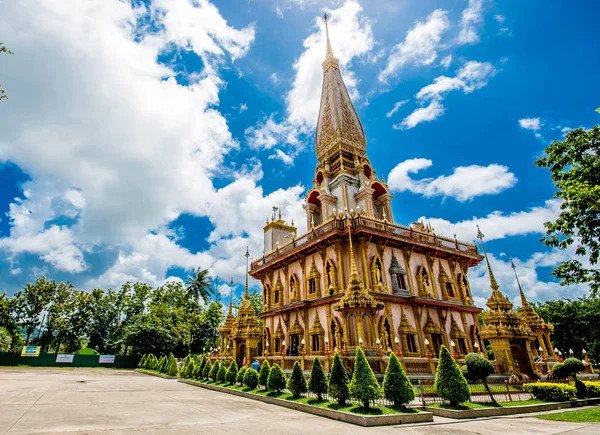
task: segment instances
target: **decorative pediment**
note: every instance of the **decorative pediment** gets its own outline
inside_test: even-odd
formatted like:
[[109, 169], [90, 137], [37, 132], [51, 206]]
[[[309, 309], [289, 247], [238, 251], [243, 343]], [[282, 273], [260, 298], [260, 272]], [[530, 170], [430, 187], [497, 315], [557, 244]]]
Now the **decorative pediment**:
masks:
[[406, 270], [401, 266], [396, 257], [392, 252], [391, 266], [390, 264], [389, 272], [391, 275], [394, 274], [401, 274], [406, 275]]
[[319, 280], [321, 275], [316, 266], [315, 260], [314, 262], [313, 260], [311, 267], [307, 276], [307, 280], [315, 279]]
[[451, 325], [451, 329], [450, 333], [451, 337], [466, 337], [466, 335], [455, 320], [456, 319], [452, 318]]
[[290, 327], [289, 334], [292, 335], [302, 335], [304, 334], [304, 330], [300, 325], [297, 318], [296, 318], [295, 322], [291, 328]]
[[416, 333], [416, 329], [410, 324], [406, 316], [402, 310], [400, 326], [399, 324], [398, 331], [400, 335], [408, 334], [412, 334]]
[[440, 326], [434, 322], [430, 315], [429, 311], [427, 314], [427, 320], [425, 325], [423, 329], [425, 333], [442, 333], [442, 330]]
[[273, 336], [275, 338], [283, 339], [284, 338], [284, 334], [281, 325], [281, 323], [279, 323], [277, 327]]
[[313, 322], [313, 324], [309, 331], [311, 335], [324, 335], [324, 329], [321, 324], [320, 321], [319, 316], [315, 313], [315, 318]]

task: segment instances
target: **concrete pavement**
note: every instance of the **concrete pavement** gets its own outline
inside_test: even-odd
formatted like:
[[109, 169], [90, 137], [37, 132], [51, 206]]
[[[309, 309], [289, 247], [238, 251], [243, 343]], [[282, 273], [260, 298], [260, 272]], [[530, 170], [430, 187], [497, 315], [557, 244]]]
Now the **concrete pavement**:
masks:
[[364, 428], [308, 414], [179, 383], [174, 380], [167, 380], [123, 370], [95, 369], [0, 368], [0, 434], [86, 434], [91, 432], [117, 434], [141, 433], [148, 434], [205, 434], [244, 433], [262, 435], [307, 434], [363, 434], [369, 432], [385, 434], [499, 434], [503, 435], [536, 434], [558, 434], [565, 433], [583, 435], [600, 433], [600, 425], [553, 422], [531, 418], [509, 417], [463, 421], [437, 418], [434, 424], [370, 428]]

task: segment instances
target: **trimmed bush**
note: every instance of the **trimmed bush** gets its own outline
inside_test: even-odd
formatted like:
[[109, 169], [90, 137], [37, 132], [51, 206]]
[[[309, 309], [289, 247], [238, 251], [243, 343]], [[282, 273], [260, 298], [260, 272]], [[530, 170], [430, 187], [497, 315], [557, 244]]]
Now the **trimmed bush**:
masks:
[[279, 365], [275, 363], [271, 368], [270, 371], [267, 383], [268, 390], [272, 391], [276, 391], [278, 393], [286, 387], [286, 380], [285, 375], [283, 371]]
[[244, 385], [251, 389], [256, 389], [256, 388], [258, 384], [258, 372], [252, 368], [248, 368], [245, 372], [243, 380], [244, 380]]
[[268, 381], [270, 370], [270, 366], [267, 360], [265, 359], [261, 367], [259, 374], [259, 385], [264, 387], [266, 390]]
[[576, 387], [567, 384], [543, 382], [539, 382], [535, 383], [524, 384], [523, 387], [533, 395], [536, 399], [548, 402], [556, 402], [567, 401], [575, 398], [576, 394]]
[[557, 363], [552, 366], [552, 368], [551, 377], [555, 379], [566, 379], [569, 375], [567, 370], [564, 367], [563, 363]]
[[449, 401], [451, 405], [455, 406], [470, 399], [470, 391], [466, 379], [455, 361], [446, 347], [442, 344], [440, 352], [434, 387], [438, 396], [445, 400]]
[[207, 362], [207, 358], [203, 355], [199, 366], [198, 373], [194, 375], [195, 378], [202, 379], [204, 370], [205, 367]]
[[381, 394], [380, 388], [376, 378], [361, 348], [360, 347], [356, 349], [355, 365], [352, 378], [350, 383], [349, 390], [350, 396], [362, 402], [365, 409], [369, 408], [370, 401], [376, 400], [380, 398]]
[[176, 359], [172, 353], [168, 357], [165, 369], [165, 371], [168, 375], [173, 376], [177, 376], [178, 374], [178, 367]]
[[409, 403], [414, 399], [414, 392], [412, 385], [395, 353], [391, 352], [390, 356], [384, 377], [383, 384], [383, 390], [386, 398], [394, 403], [394, 406], [399, 407]]
[[243, 367], [239, 369], [236, 379], [236, 382], [241, 385], [243, 385], [244, 376], [247, 369], [245, 368], [247, 367]]
[[588, 395], [591, 398], [600, 397], [600, 382], [584, 381], [583, 382], [586, 387]]
[[167, 360], [165, 356], [162, 356], [159, 360], [156, 370], [159, 372], [165, 372], [165, 366], [167, 362]]
[[345, 405], [350, 396], [349, 391], [349, 380], [347, 372], [338, 353], [335, 351], [332, 368], [330, 374], [330, 378], [328, 391], [328, 395], [332, 398], [336, 400], [339, 405]]
[[145, 367], [146, 359], [147, 359], [147, 355], [145, 353], [140, 360], [140, 362], [138, 364], [138, 368], [142, 368]]
[[238, 370], [236, 361], [232, 361], [228, 369], [226, 374], [225, 379], [228, 383], [232, 385], [235, 384], [237, 376]]
[[300, 361], [296, 361], [293, 368], [292, 373], [288, 381], [287, 387], [290, 391], [294, 397], [300, 397], [308, 391], [308, 386], [301, 366], [299, 362]]
[[586, 399], [588, 396], [588, 394], [586, 386], [583, 382], [578, 379], [575, 380], [576, 395], [578, 399]]
[[204, 367], [200, 378], [204, 380], [209, 379], [211, 371], [212, 371], [212, 367], [211, 363], [209, 359], [207, 359], [207, 361]]
[[217, 382], [223, 383], [226, 382], [227, 367], [226, 366], [225, 362], [221, 362], [223, 363], [220, 363], [218, 372], [217, 373]]
[[217, 380], [217, 375], [220, 368], [220, 364], [218, 360], [217, 360], [213, 366], [209, 374], [209, 378], [214, 382], [218, 381]]
[[202, 361], [199, 363], [194, 363], [194, 367], [191, 374], [191, 378], [194, 379], [199, 379], [201, 378], [202, 368]]
[[327, 393], [328, 385], [326, 377], [319, 359], [315, 356], [313, 363], [309, 382], [308, 387], [309, 391], [317, 395], [319, 401], [323, 400], [322, 399], [322, 395]]
[[585, 366], [582, 361], [576, 358], [568, 358], [564, 360], [563, 365], [565, 372], [570, 376], [576, 379], [576, 374], [581, 371], [585, 370]]
[[497, 403], [487, 382], [487, 377], [494, 373], [494, 367], [490, 361], [478, 353], [469, 353], [465, 358], [466, 373], [461, 367], [461, 371], [466, 379], [476, 382], [481, 381], [489, 395], [492, 403], [497, 404]]

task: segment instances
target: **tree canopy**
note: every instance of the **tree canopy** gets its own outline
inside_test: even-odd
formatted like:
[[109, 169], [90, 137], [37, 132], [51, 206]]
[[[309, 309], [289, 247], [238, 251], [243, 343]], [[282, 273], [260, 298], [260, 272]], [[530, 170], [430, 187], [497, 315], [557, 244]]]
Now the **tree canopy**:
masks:
[[600, 259], [600, 127], [596, 126], [588, 130], [581, 128], [570, 131], [563, 141], [553, 141], [544, 151], [545, 155], [534, 162], [537, 166], [549, 169], [551, 178], [556, 188], [555, 198], [562, 200], [561, 211], [555, 222], [545, 222], [546, 231], [545, 237], [541, 239], [544, 244], [564, 250], [573, 247], [576, 256], [558, 264], [553, 271], [553, 275], [560, 280], [562, 285], [589, 284], [592, 294], [597, 294], [600, 290], [600, 269], [597, 264]]

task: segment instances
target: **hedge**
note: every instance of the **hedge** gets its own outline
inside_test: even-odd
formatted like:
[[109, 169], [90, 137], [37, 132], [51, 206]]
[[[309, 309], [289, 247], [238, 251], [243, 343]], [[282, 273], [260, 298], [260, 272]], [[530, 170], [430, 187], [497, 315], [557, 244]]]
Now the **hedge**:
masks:
[[257, 387], [258, 383], [258, 372], [252, 368], [248, 368], [245, 372], [244, 377], [244, 383], [247, 387], [251, 389], [255, 389]]
[[584, 381], [583, 382], [587, 389], [588, 397], [592, 398], [596, 397], [600, 397], [600, 382]]
[[557, 383], [540, 382], [525, 384], [522, 386], [533, 395], [536, 399], [549, 402], [556, 402], [567, 401], [575, 398], [576, 394], [576, 388], [572, 385]]

